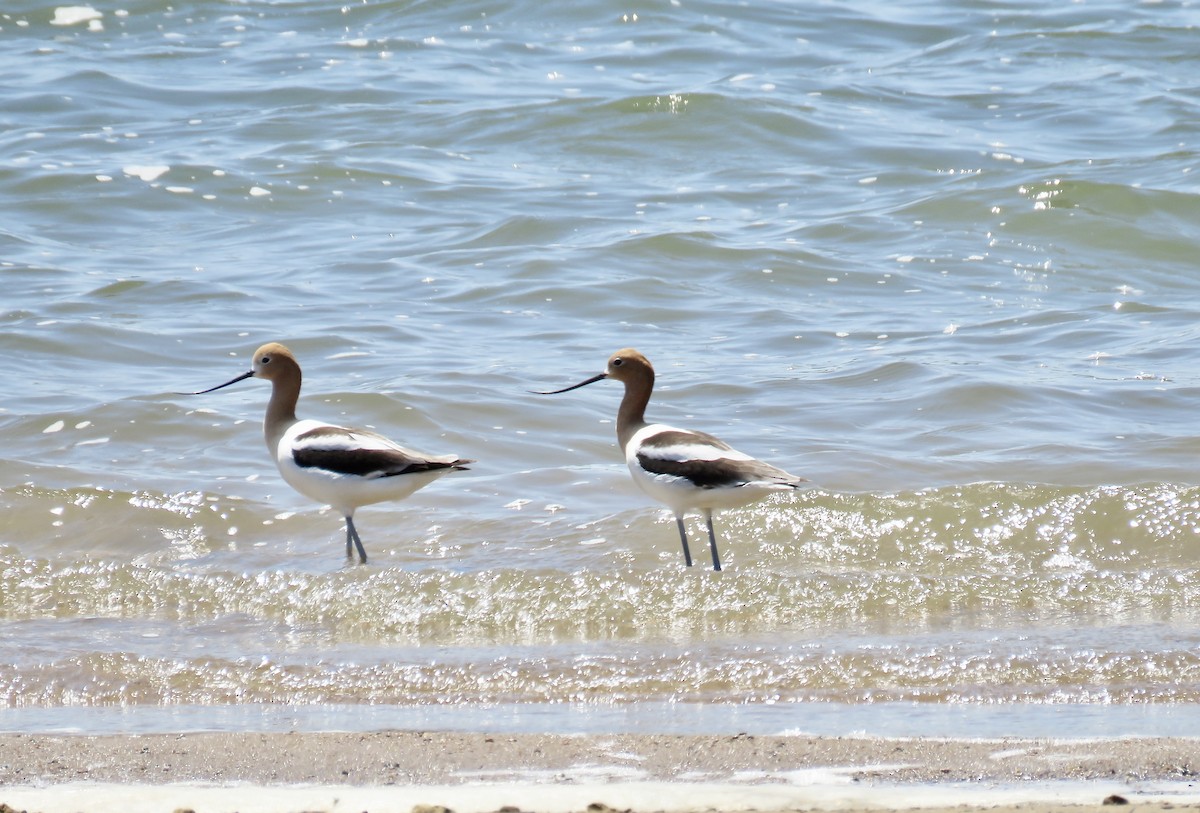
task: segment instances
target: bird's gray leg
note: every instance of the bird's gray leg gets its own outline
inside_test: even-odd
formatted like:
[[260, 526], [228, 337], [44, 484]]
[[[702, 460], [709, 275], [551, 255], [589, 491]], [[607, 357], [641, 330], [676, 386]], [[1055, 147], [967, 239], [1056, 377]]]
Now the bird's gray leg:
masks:
[[681, 539], [686, 566], [691, 567], [693, 563], [689, 547], [683, 516], [682, 514], [676, 514], [677, 524]]
[[347, 560], [353, 557], [352, 545], [357, 548], [361, 564], [367, 564], [367, 556], [359, 535], [355, 527], [351, 516], [346, 516], [347, 539], [346, 546]]
[[706, 509], [705, 514], [713, 563], [714, 571], [721, 571], [722, 567], [720, 561], [717, 544], [713, 527], [712, 513], [712, 509]]

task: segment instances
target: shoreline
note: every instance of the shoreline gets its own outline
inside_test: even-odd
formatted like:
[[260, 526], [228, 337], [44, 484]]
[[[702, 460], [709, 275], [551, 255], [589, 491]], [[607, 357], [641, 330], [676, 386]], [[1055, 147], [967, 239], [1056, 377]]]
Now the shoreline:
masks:
[[569, 813], [596, 804], [618, 811], [720, 811], [976, 809], [1016, 806], [1035, 813], [1055, 807], [1100, 808], [1107, 797], [1122, 797], [1131, 803], [1200, 811], [1200, 738], [1151, 738], [1108, 740], [997, 739], [981, 740], [784, 736], [482, 734], [478, 733], [387, 731], [371, 733], [205, 733], [116, 735], [0, 734], [0, 804], [35, 813], [180, 810], [297, 813], [301, 811], [410, 811], [425, 804], [462, 813], [490, 813], [507, 807], [530, 813]]

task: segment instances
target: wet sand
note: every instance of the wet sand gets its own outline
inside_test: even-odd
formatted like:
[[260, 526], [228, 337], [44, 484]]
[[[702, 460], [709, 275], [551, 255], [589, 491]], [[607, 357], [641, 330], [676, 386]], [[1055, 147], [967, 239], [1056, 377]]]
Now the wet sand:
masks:
[[1200, 810], [1200, 739], [1157, 738], [1089, 741], [1011, 740], [973, 741], [814, 737], [612, 735], [608, 736], [500, 735], [462, 733], [383, 732], [375, 733], [200, 733], [132, 736], [0, 735], [0, 803], [32, 813], [177, 810], [289, 813], [304, 811], [411, 811], [423, 805], [466, 813], [515, 810], [537, 813], [619, 810], [651, 811], [987, 809], [1023, 811], [1145, 809]]

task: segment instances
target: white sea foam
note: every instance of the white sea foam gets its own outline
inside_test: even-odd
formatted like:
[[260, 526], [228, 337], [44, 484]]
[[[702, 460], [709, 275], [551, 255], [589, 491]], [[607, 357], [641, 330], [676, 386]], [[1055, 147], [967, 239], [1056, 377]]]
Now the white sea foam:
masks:
[[851, 808], [910, 810], [929, 807], [985, 807], [1041, 803], [1093, 806], [1109, 794], [1120, 794], [1135, 804], [1189, 804], [1200, 802], [1200, 792], [1187, 783], [1165, 783], [1137, 789], [1120, 782], [1029, 782], [1018, 785], [961, 783], [898, 785], [882, 783], [846, 783], [835, 768], [827, 777], [795, 784], [755, 784], [712, 782], [614, 781], [565, 776], [551, 783], [532, 776], [452, 785], [222, 785], [186, 783], [159, 785], [74, 782], [56, 785], [5, 787], [5, 799], [10, 805], [50, 813], [76, 813], [80, 809], [118, 809], [128, 813], [155, 813], [171, 809], [239, 810], [243, 813], [282, 813], [313, 809], [334, 811], [407, 810], [426, 805], [445, 806], [459, 813], [489, 813], [502, 806], [551, 813], [574, 813], [598, 802], [615, 809], [656, 810], [671, 813], [716, 810], [732, 812], [759, 810], [841, 810]]
[[69, 26], [101, 20], [104, 14], [96, 9], [89, 6], [64, 6], [55, 9], [54, 16], [51, 20], [51, 25], [62, 26]]
[[170, 167], [166, 165], [126, 165], [121, 170], [127, 175], [135, 177], [147, 182], [153, 182], [169, 171]]

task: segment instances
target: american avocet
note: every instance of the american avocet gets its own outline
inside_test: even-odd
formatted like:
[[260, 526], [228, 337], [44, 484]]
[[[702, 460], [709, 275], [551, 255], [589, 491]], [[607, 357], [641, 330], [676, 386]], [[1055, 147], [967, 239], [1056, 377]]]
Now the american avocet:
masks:
[[301, 368], [289, 349], [280, 343], [267, 343], [254, 353], [252, 369], [223, 384], [193, 394], [209, 393], [252, 377], [264, 378], [273, 384], [264, 422], [266, 443], [284, 480], [300, 493], [318, 502], [330, 505], [345, 516], [347, 558], [353, 558], [352, 545], [356, 547], [361, 563], [367, 563], [367, 556], [353, 521], [353, 514], [358, 507], [384, 501], [403, 499], [452, 470], [460, 470], [473, 461], [450, 455], [429, 455], [406, 448], [375, 432], [328, 424], [313, 420], [298, 420], [295, 413], [302, 380]]
[[652, 393], [655, 376], [650, 360], [636, 350], [628, 348], [616, 352], [609, 358], [605, 372], [564, 389], [537, 394], [556, 394], [569, 391], [609, 378], [620, 381], [626, 386], [617, 417], [617, 437], [633, 479], [643, 491], [672, 510], [675, 515], [687, 567], [693, 565], [683, 516], [690, 509], [698, 509], [706, 519], [714, 570], [721, 571], [721, 566], [712, 518], [713, 510], [740, 507], [763, 498], [773, 491], [796, 489], [807, 481], [736, 450], [711, 434], [646, 422], [644, 414]]

